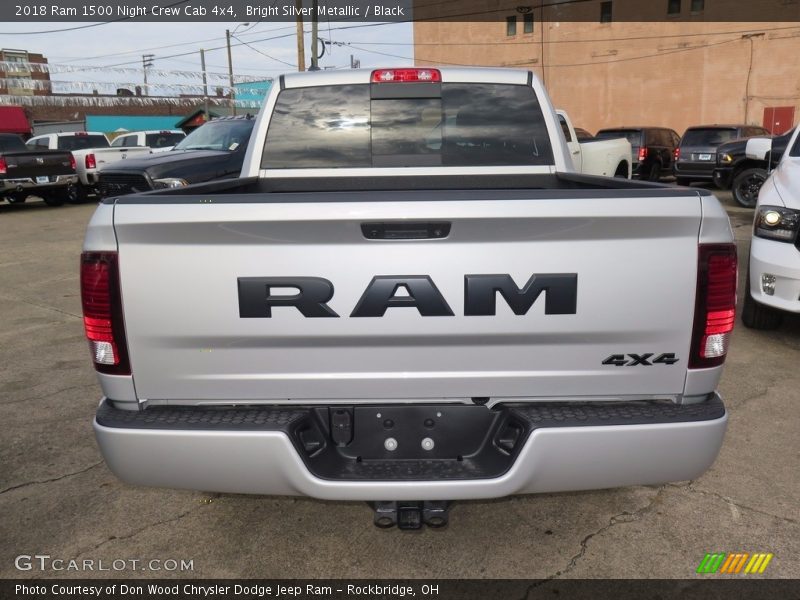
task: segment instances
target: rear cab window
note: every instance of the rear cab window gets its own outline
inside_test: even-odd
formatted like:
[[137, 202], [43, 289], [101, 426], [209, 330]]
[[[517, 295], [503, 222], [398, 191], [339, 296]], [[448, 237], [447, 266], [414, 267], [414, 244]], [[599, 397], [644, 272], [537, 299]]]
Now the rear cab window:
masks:
[[146, 138], [145, 145], [154, 148], [172, 147], [181, 141], [185, 136], [181, 134], [170, 132], [160, 132], [162, 133], [150, 134], [146, 134]]
[[105, 136], [101, 135], [73, 135], [71, 136], [59, 136], [57, 144], [58, 149], [69, 151], [96, 148], [103, 148], [111, 146]]
[[260, 167], [266, 169], [525, 165], [553, 165], [553, 154], [543, 114], [533, 88], [523, 85], [475, 83], [426, 83], [380, 83], [291, 88], [280, 91], [269, 125]]
[[738, 137], [736, 128], [699, 128], [695, 129], [690, 129], [686, 131], [681, 141], [681, 146], [717, 146], [721, 144], [732, 140]]

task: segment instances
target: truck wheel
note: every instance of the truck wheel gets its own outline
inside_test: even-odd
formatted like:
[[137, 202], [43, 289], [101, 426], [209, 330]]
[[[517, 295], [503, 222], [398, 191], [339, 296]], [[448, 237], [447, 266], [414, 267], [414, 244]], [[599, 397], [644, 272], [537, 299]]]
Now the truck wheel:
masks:
[[648, 175], [648, 181], [654, 182], [658, 182], [660, 180], [661, 172], [661, 167], [660, 163], [655, 162], [650, 168]]
[[734, 200], [741, 206], [748, 208], [753, 208], [756, 206], [760, 189], [767, 178], [768, 174], [764, 169], [756, 168], [751, 168], [743, 171], [734, 177], [731, 189], [732, 191]]
[[43, 201], [49, 206], [54, 207], [59, 207], [63, 205], [64, 201], [62, 197], [56, 195], [50, 194], [42, 196]]
[[771, 308], [759, 303], [752, 298], [750, 284], [750, 274], [748, 270], [744, 296], [742, 315], [742, 322], [746, 327], [759, 330], [772, 330], [779, 327], [783, 319], [783, 315], [779, 312]]
[[62, 196], [65, 201], [71, 204], [76, 204], [82, 201], [82, 199], [77, 186], [69, 184], [63, 192]]
[[618, 166], [614, 174], [614, 178], [628, 178], [628, 168], [627, 163], [623, 162], [618, 165]]

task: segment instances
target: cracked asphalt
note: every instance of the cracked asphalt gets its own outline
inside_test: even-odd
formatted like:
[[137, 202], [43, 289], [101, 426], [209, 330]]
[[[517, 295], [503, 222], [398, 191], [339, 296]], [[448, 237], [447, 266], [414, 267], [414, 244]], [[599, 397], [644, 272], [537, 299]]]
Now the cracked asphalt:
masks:
[[[0, 578], [108, 576], [105, 572], [18, 570], [13, 563], [18, 555], [47, 554], [54, 558], [100, 561], [168, 559], [193, 561], [193, 570], [182, 572], [120, 570], [114, 576], [159, 577], [406, 577], [429, 578], [691, 577], [706, 552], [772, 552], [775, 556], [764, 577], [800, 577], [800, 477], [800, 318], [790, 317], [778, 332], [757, 332], [737, 326], [720, 389], [731, 415], [725, 444], [713, 468], [697, 481], [576, 493], [551, 494], [455, 504], [448, 529], [411, 533], [375, 529], [367, 504], [326, 502], [307, 499], [216, 494], [133, 487], [118, 482], [101, 461], [90, 426], [99, 395], [83, 336], [77, 270], [84, 229], [95, 207], [89, 204], [52, 209], [35, 200], [23, 205], [0, 204], [0, 419]], [[720, 193], [734, 224], [742, 264], [747, 258], [752, 212], [731, 205], [729, 194]]]

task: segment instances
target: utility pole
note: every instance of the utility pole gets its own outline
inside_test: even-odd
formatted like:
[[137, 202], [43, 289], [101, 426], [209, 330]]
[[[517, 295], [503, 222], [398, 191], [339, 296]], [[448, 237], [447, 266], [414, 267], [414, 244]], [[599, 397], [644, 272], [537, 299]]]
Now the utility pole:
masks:
[[147, 69], [153, 66], [154, 54], [143, 54], [142, 57], [143, 71], [144, 91], [144, 95], [147, 96], [149, 95], [149, 91], [147, 77]]
[[302, 6], [302, 0], [295, 0], [295, 4], [297, 9], [296, 25], [297, 37], [298, 67], [298, 71], [305, 71], [304, 35], [303, 29]]
[[207, 121], [209, 116], [208, 94], [207, 79], [205, 57], [204, 49], [200, 50], [201, 63], [203, 86], [204, 107], [205, 115]]
[[231, 47], [231, 37], [230, 30], [226, 29], [227, 52], [229, 76], [229, 85], [230, 87], [229, 91], [230, 105], [233, 116], [236, 116], [236, 109], [234, 97], [234, 84], [232, 60]]
[[318, 6], [318, 0], [312, 0], [312, 20], [311, 43], [311, 65], [309, 69], [311, 71], [316, 71], [320, 69], [318, 63], [318, 18], [317, 14]]

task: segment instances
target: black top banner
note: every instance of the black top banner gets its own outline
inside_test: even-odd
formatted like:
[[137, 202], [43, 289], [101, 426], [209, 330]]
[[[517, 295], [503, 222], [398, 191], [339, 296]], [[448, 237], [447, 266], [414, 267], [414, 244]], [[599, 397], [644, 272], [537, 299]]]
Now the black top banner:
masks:
[[800, 22], [800, 2], [792, 0], [676, 0], [671, 2], [656, 0], [351, 0], [81, 0], [36, 1], [12, 0], [0, 3], [0, 20], [8, 22], [119, 22], [130, 21], [153, 22], [237, 22], [246, 21], [293, 22], [300, 18], [308, 22], [315, 18], [327, 22], [395, 22], [450, 21], [477, 22], [506, 20], [509, 16], [532, 14], [538, 21], [563, 22], [599, 22], [607, 25], [616, 22]]

